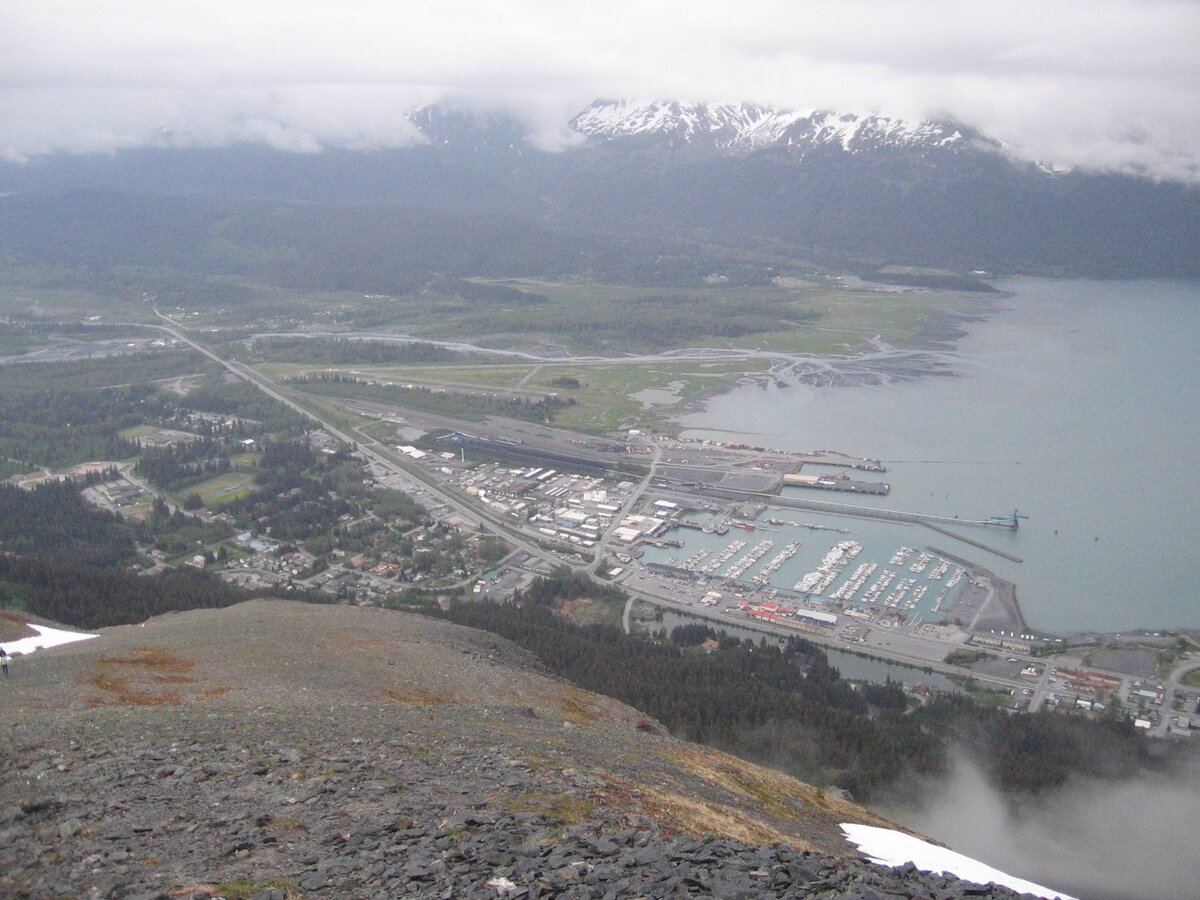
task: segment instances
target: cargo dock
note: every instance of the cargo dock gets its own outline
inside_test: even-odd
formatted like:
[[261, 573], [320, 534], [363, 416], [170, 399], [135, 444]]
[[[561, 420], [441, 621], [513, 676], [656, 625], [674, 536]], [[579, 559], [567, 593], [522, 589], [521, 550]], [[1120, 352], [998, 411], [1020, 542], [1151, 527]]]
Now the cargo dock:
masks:
[[844, 474], [826, 475], [813, 475], [802, 473], [784, 474], [783, 483], [788, 486], [876, 495], [887, 495], [890, 490], [890, 485], [886, 483], [855, 480]]

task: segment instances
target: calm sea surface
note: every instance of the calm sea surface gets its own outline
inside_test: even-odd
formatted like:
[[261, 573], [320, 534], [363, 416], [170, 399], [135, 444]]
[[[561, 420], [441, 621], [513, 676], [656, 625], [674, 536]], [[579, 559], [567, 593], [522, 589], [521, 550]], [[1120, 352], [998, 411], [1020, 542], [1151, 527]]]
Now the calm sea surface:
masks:
[[[1200, 281], [1103, 282], [1014, 279], [996, 285], [1013, 296], [998, 300], [996, 314], [970, 326], [949, 357], [957, 377], [931, 377], [871, 385], [817, 387], [797, 382], [784, 387], [743, 387], [711, 401], [704, 412], [683, 418], [686, 434], [732, 441], [740, 433], [751, 443], [793, 450], [832, 449], [885, 460], [889, 473], [859, 477], [890, 481], [893, 491], [885, 498], [793, 490], [797, 496], [969, 518], [985, 518], [1018, 509], [1027, 516], [1019, 530], [964, 528], [962, 532], [1025, 559], [1017, 565], [921, 528], [920, 540], [966, 556], [1015, 582], [1021, 607], [1032, 627], [1060, 632], [1200, 626]], [[897, 542], [911, 543], [912, 527]]]

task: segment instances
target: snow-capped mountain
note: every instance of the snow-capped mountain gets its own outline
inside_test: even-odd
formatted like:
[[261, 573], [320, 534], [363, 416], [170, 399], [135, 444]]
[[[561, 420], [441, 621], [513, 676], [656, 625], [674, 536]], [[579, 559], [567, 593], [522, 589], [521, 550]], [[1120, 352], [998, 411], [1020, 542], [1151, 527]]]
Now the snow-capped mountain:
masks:
[[[538, 122], [536, 137], [521, 117], [480, 105], [441, 105], [410, 111], [407, 118], [422, 140], [393, 150], [296, 154], [242, 146], [203, 151], [136, 150], [105, 157], [60, 157], [25, 166], [0, 162], [0, 194], [43, 195], [63, 221], [80, 221], [53, 206], [65, 191], [105, 189], [147, 195], [212, 196], [280, 203], [365, 204], [489, 223], [488, 238], [462, 247], [516, 246], [514, 235], [523, 235], [522, 260], [566, 256], [546, 243], [556, 234], [636, 235], [654, 240], [698, 235], [733, 246], [791, 246], [799, 257], [821, 260], [868, 260], [947, 269], [1194, 277], [1200, 270], [1200, 188], [1085, 170], [1068, 171], [1031, 160], [960, 122], [937, 120], [913, 122], [881, 115], [780, 109], [748, 103], [596, 101], [568, 122]], [[7, 233], [31, 247], [55, 245], [33, 228], [9, 226]]]
[[687, 141], [704, 141], [720, 148], [732, 150], [748, 150], [775, 142], [794, 116], [755, 104], [708, 104], [671, 101], [644, 103], [598, 100], [570, 121], [570, 128], [589, 138], [605, 140], [633, 137], [664, 137]]
[[999, 150], [998, 142], [984, 138], [964, 124], [947, 121], [908, 122], [883, 116], [819, 111], [777, 110], [757, 104], [713, 104], [666, 101], [642, 102], [597, 100], [570, 122], [571, 128], [592, 140], [605, 142], [629, 138], [662, 138], [696, 144], [705, 143], [728, 153], [743, 154], [768, 148], [781, 148], [798, 157], [818, 148], [835, 148], [851, 154], [888, 148], [924, 151], [966, 149]]

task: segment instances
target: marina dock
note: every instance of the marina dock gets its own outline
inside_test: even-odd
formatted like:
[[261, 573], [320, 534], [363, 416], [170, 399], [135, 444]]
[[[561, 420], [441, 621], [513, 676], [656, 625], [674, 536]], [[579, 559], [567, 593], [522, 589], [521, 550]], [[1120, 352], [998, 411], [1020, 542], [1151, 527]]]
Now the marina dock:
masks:
[[887, 521], [902, 522], [925, 525], [939, 532], [1006, 559], [1019, 563], [1022, 559], [1004, 551], [939, 527], [940, 523], [953, 524], [959, 526], [980, 526], [1013, 529], [1008, 519], [990, 520], [967, 519], [814, 500], [807, 500], [793, 497], [705, 485], [694, 485], [690, 490], [709, 496], [718, 496], [738, 500], [752, 499], [780, 507], [801, 509]]

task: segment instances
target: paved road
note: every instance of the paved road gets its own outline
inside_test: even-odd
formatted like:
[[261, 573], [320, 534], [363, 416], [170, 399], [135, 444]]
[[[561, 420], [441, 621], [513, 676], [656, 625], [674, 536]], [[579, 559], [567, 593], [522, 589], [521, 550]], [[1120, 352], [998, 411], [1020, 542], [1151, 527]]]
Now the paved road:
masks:
[[141, 489], [151, 496], [162, 501], [171, 514], [180, 513], [188, 517], [200, 520], [205, 520], [205, 516], [197, 512], [185, 510], [173, 502], [167, 494], [135, 474], [133, 464], [127, 463], [118, 463], [118, 468], [123, 478]]
[[[1177, 666], [1163, 682], [1164, 690], [1164, 700], [1160, 710], [1161, 718], [1159, 723], [1151, 732], [1157, 734], [1166, 734], [1171, 720], [1175, 714], [1174, 709], [1174, 701], [1177, 694], [1182, 691], [1192, 694], [1197, 693], [1196, 689], [1184, 683], [1185, 677], [1194, 670], [1200, 670], [1200, 661], [1189, 659]], [[1194, 707], [1186, 710], [1179, 714], [1191, 717]]]
[[589, 571], [594, 574], [599, 568], [603, 564], [608, 545], [615, 531], [619, 527], [621, 522], [636, 506], [640, 501], [646, 489], [655, 476], [656, 469], [661, 459], [661, 448], [656, 444], [651, 444], [652, 458], [646, 474], [639, 483], [630, 493], [629, 497], [617, 514], [613, 516], [609, 527], [597, 542], [595, 548], [595, 562], [589, 567]]
[[[151, 326], [168, 333], [294, 411], [314, 422], [348, 445], [356, 445], [361, 455], [383, 469], [397, 476], [416, 480], [441, 502], [467, 517], [481, 522], [526, 552], [560, 566], [564, 561], [535, 543], [516, 534], [509, 524], [472, 504], [458, 498], [421, 470], [407, 467], [384, 445], [375, 440], [352, 436], [332, 423], [296, 402], [282, 391], [274, 382], [246, 365], [225, 359], [187, 335], [183, 328], [156, 309], [158, 316], [169, 324], [160, 326]], [[588, 566], [572, 565], [573, 569], [584, 571]]]

